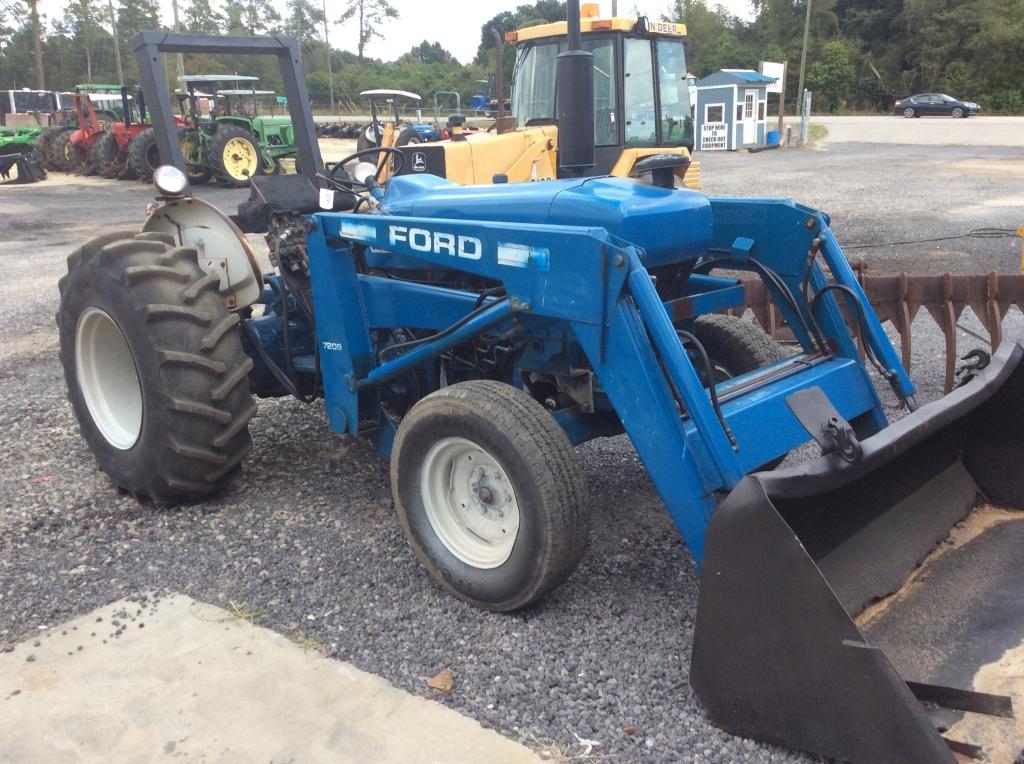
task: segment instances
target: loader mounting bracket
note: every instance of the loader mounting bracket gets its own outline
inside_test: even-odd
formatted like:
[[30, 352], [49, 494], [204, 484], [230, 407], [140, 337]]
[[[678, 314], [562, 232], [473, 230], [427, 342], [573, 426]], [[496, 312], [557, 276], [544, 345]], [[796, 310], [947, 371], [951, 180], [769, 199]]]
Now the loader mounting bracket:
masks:
[[787, 405], [800, 423], [821, 447], [822, 456], [832, 453], [838, 453], [846, 462], [855, 463], [860, 461], [863, 455], [863, 449], [850, 423], [842, 417], [819, 387], [812, 387], [797, 392], [786, 399]]

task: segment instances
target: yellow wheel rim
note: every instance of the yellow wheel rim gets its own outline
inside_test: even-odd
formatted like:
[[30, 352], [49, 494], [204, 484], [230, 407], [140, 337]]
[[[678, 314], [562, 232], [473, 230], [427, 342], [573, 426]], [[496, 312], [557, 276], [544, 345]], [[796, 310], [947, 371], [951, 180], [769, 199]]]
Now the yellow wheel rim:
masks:
[[235, 178], [240, 180], [249, 178], [256, 174], [260, 159], [251, 142], [243, 138], [232, 138], [225, 144], [223, 152], [223, 165], [228, 174]]
[[200, 159], [200, 142], [198, 136], [191, 134], [187, 134], [181, 139], [180, 144], [181, 150], [185, 160], [189, 178], [199, 178], [203, 176], [204, 172], [203, 164]]

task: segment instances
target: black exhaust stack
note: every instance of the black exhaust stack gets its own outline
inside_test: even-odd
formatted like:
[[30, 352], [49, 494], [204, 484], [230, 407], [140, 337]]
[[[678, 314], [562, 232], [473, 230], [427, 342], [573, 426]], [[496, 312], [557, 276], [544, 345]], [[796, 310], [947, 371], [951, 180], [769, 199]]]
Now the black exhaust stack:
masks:
[[583, 177], [595, 163], [593, 96], [592, 53], [581, 49], [580, 10], [579, 0], [567, 0], [567, 19], [568, 43], [567, 50], [557, 56], [556, 83], [557, 100], [556, 113], [558, 128], [558, 157], [560, 177]]

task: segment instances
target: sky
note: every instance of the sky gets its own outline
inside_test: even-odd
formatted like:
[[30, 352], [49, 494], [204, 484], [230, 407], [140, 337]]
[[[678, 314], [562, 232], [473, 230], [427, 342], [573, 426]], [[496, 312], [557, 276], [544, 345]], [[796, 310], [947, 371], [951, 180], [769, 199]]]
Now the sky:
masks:
[[[500, 11], [513, 9], [520, 4], [520, 0], [471, 0], [453, 3], [416, 0], [391, 0], [392, 5], [399, 11], [399, 18], [391, 21], [385, 30], [383, 39], [376, 38], [367, 46], [367, 55], [385, 60], [393, 60], [424, 40], [440, 43], [463, 63], [471, 62], [479, 43], [481, 26]], [[657, 19], [671, 7], [670, 0], [619, 0], [619, 15], [632, 16], [634, 6], [644, 15]], [[357, 33], [354, 21], [341, 25], [331, 24], [328, 30], [331, 44], [336, 48], [356, 51]], [[742, 18], [750, 18], [750, 0], [719, 0], [728, 11]], [[64, 6], [63, 0], [41, 0], [41, 11], [51, 17]], [[327, 0], [328, 19], [340, 17], [343, 3], [338, 0]], [[160, 0], [165, 23], [169, 25], [172, 17], [170, 0]], [[611, 0], [601, 2], [602, 15], [611, 15]], [[274, 0], [283, 10], [284, 0]], [[105, 0], [97, 0], [98, 5], [105, 7]], [[212, 0], [216, 7], [219, 0]]]

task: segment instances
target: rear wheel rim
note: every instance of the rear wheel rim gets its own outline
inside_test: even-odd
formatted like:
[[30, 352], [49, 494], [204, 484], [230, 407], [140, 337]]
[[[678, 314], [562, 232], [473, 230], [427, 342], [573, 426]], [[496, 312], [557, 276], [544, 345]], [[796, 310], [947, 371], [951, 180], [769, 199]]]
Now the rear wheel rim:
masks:
[[130, 450], [138, 440], [142, 429], [143, 409], [141, 383], [130, 348], [122, 332], [110, 315], [100, 308], [90, 306], [77, 321], [75, 346], [77, 382], [93, 422], [110, 445], [120, 450]]
[[223, 149], [223, 166], [230, 176], [237, 179], [246, 179], [251, 177], [256, 173], [260, 160], [251, 142], [241, 137], [229, 139]]
[[514, 548], [520, 525], [520, 511], [514, 488], [504, 469], [497, 460], [477, 444], [462, 437], [448, 437], [438, 441], [428, 451], [421, 466], [420, 479], [421, 495], [427, 519], [436, 536], [450, 553], [464, 563], [478, 569], [498, 568], [508, 560]]

